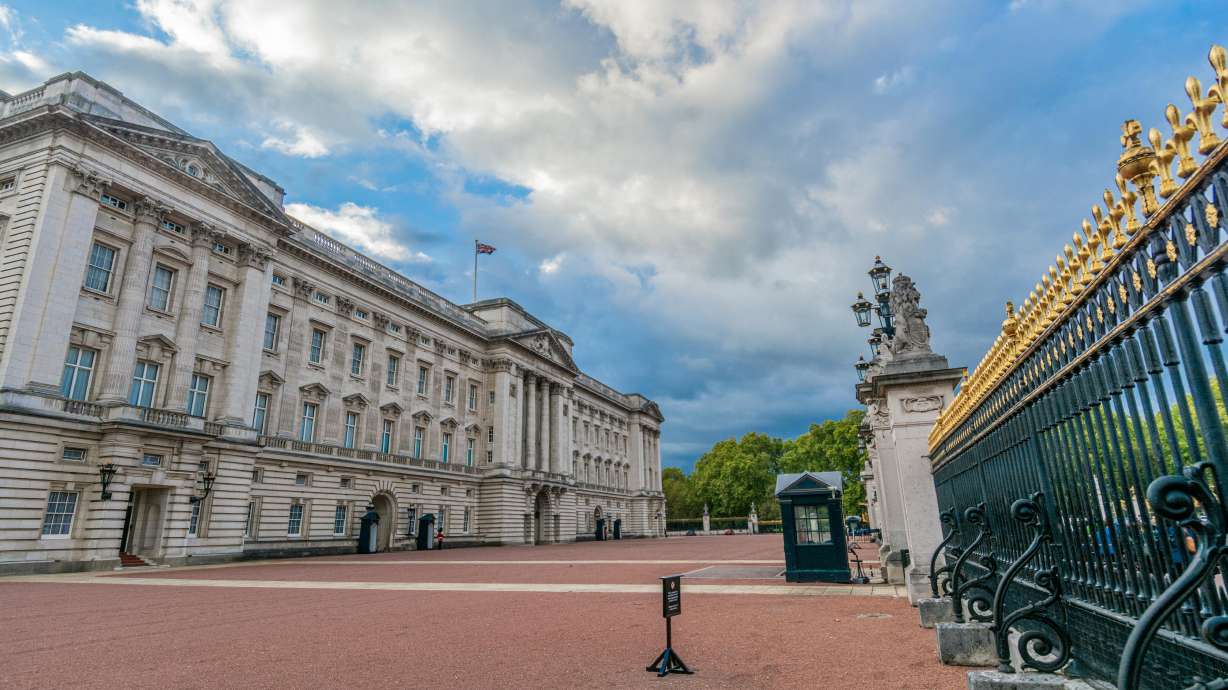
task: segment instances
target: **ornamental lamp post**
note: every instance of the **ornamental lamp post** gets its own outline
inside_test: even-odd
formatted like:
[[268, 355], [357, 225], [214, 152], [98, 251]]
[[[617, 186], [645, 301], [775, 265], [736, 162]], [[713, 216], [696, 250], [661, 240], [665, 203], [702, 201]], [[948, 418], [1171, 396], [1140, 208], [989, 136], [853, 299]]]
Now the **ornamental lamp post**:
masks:
[[890, 276], [892, 269], [883, 263], [880, 256], [875, 256], [875, 262], [872, 267], [868, 272], [873, 282], [876, 296], [880, 302], [885, 301], [884, 295], [890, 293]]
[[870, 367], [870, 362], [865, 361], [863, 357], [859, 355], [857, 362], [854, 365], [858, 378], [859, 382], [864, 382], [867, 372]]
[[870, 313], [873, 308], [872, 303], [865, 299], [863, 293], [859, 292], [857, 295], [857, 300], [850, 306], [854, 313], [858, 327], [868, 327], [870, 324]]
[[110, 500], [113, 494], [108, 490], [111, 482], [117, 472], [117, 466], [113, 463], [107, 463], [98, 467], [102, 486], [101, 497], [102, 500]]
[[215, 480], [215, 475], [208, 473], [204, 473], [200, 478], [203, 489], [203, 493], [199, 496], [194, 495], [189, 498], [190, 503], [198, 503], [207, 498], [210, 493]]

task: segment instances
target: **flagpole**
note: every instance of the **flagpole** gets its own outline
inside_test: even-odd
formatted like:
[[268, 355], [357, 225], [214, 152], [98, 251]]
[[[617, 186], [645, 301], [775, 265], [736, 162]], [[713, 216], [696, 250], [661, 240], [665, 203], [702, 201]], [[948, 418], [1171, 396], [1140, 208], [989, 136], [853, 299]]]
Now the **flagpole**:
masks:
[[474, 257], [474, 268], [473, 291], [473, 302], [477, 303], [478, 265], [478, 242], [475, 238]]

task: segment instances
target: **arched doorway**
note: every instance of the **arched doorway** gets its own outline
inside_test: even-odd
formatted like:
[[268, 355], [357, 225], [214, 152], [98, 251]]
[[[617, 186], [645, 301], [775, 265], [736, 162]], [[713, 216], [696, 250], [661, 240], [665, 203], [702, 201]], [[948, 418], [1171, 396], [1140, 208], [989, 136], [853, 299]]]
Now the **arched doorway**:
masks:
[[390, 551], [391, 537], [395, 527], [396, 515], [395, 501], [389, 493], [379, 493], [373, 497], [372, 502], [380, 519], [377, 536], [377, 551]]
[[534, 513], [534, 544], [540, 545], [547, 542], [548, 538], [548, 532], [547, 523], [550, 518], [550, 509], [548, 497], [546, 491], [542, 491], [537, 494], [535, 502]]
[[605, 540], [605, 522], [601, 506], [597, 506], [594, 511], [594, 522], [595, 528], [594, 539], [600, 541]]

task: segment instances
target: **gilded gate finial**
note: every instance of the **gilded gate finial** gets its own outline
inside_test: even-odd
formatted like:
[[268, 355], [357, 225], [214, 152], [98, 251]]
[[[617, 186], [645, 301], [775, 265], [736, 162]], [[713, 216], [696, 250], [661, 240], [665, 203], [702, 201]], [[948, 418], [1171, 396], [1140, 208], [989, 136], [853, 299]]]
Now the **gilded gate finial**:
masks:
[[1162, 198], [1167, 198], [1176, 191], [1177, 185], [1172, 176], [1171, 167], [1172, 162], [1176, 155], [1175, 148], [1171, 142], [1165, 143], [1159, 129], [1151, 128], [1148, 135], [1149, 140], [1155, 152], [1155, 158], [1152, 164], [1153, 171], [1157, 173], [1161, 179], [1159, 194]]
[[1093, 277], [1105, 268], [1098, 249], [1101, 244], [1101, 238], [1088, 220], [1083, 219], [1081, 225], [1083, 232], [1087, 239], [1087, 245], [1091, 261], [1088, 267], [1088, 272]]
[[1126, 181], [1120, 173], [1115, 176], [1115, 181], [1121, 195], [1121, 203], [1126, 220], [1126, 229], [1127, 235], [1132, 236], [1142, 227], [1137, 218], [1134, 207], [1134, 203], [1137, 198], [1136, 194], [1128, 188]]
[[1204, 99], [1200, 82], [1195, 76], [1189, 76], [1186, 81], [1185, 88], [1192, 105], [1192, 112], [1186, 117], [1186, 122], [1197, 128], [1200, 140], [1198, 150], [1202, 155], [1207, 155], [1218, 145], [1220, 141], [1213, 128], [1211, 117], [1219, 101], [1214, 94], [1209, 94]]
[[[1216, 82], [1209, 90], [1209, 95], [1216, 97], [1219, 102], [1228, 105], [1228, 54], [1223, 46], [1213, 44], [1209, 51], [1208, 60], [1216, 74]], [[1226, 108], [1221, 121], [1221, 126], [1228, 128], [1228, 108]]]
[[1165, 109], [1165, 118], [1173, 132], [1171, 142], [1177, 155], [1178, 164], [1177, 175], [1183, 179], [1190, 177], [1198, 168], [1198, 164], [1191, 155], [1189, 144], [1196, 132], [1195, 127], [1187, 123], [1183, 123], [1183, 119], [1180, 112], [1176, 106], [1170, 103]]
[[1155, 159], [1155, 151], [1141, 142], [1142, 127], [1136, 119], [1125, 120], [1122, 126], [1122, 135], [1120, 139], [1123, 149], [1117, 164], [1118, 173], [1126, 180], [1133, 184], [1141, 195], [1144, 215], [1150, 216], [1159, 208], [1152, 184], [1155, 175], [1152, 171], [1152, 164]]

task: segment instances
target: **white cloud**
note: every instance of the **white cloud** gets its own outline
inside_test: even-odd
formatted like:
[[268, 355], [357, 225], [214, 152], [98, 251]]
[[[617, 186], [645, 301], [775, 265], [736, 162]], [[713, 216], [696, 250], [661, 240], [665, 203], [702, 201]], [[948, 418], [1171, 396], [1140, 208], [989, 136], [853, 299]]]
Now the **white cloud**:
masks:
[[566, 254], [560, 253], [552, 257], [542, 260], [538, 267], [538, 272], [544, 276], [551, 275], [557, 273], [562, 266]]
[[288, 138], [273, 136], [267, 136], [261, 144], [262, 148], [278, 150], [283, 154], [308, 158], [317, 158], [329, 154], [329, 149], [317, 134], [307, 127], [283, 120], [275, 123], [279, 130], [288, 135]]
[[345, 202], [335, 211], [300, 203], [287, 204], [285, 210], [290, 215], [317, 229], [325, 232], [368, 253], [380, 258], [396, 261], [417, 262], [430, 262], [431, 258], [424, 253], [412, 251], [397, 239], [392, 224], [379, 218], [376, 209], [357, 205], [351, 202]]
[[874, 91], [879, 94], [886, 94], [900, 86], [905, 85], [911, 82], [913, 77], [913, 67], [910, 65], [906, 65], [893, 72], [880, 75], [873, 82]]

